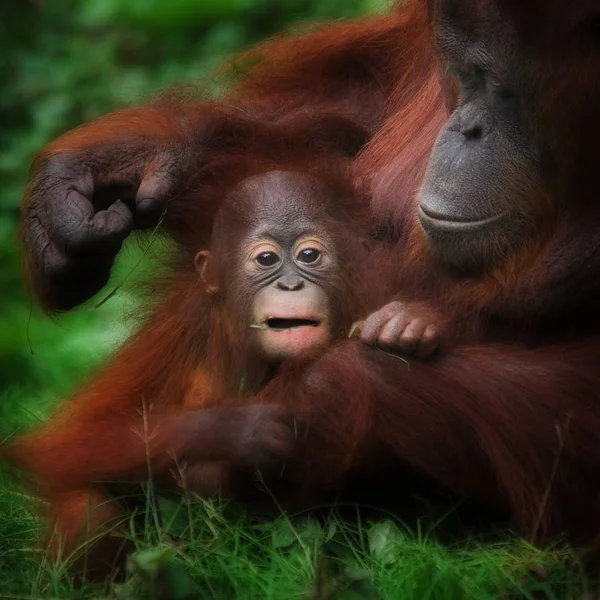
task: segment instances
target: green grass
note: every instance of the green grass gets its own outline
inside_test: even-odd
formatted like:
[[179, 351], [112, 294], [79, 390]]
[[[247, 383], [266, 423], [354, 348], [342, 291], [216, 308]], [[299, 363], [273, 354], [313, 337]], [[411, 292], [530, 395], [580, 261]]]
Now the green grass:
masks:
[[[282, 599], [305, 598], [346, 600], [363, 599], [463, 599], [527, 598], [570, 599], [581, 598], [587, 584], [575, 552], [537, 549], [508, 533], [486, 542], [473, 538], [445, 545], [436, 541], [436, 527], [410, 529], [386, 514], [367, 520], [341, 517], [335, 506], [317, 519], [308, 515], [283, 516], [272, 522], [258, 522], [238, 507], [188, 496], [180, 502], [159, 500], [142, 529], [134, 538], [137, 550], [131, 557], [126, 583], [75, 589], [63, 564], [54, 564], [36, 543], [41, 533], [36, 502], [16, 484], [6, 471], [0, 471], [0, 598], [27, 599], [67, 598], [140, 600], [147, 599]], [[146, 256], [131, 278], [130, 273], [141, 254], [130, 247], [129, 255], [118, 267], [112, 285], [125, 281], [117, 294], [96, 310], [93, 304], [53, 322], [35, 310], [30, 317], [22, 302], [7, 303], [0, 318], [4, 356], [1, 373], [11, 384], [2, 389], [0, 401], [0, 439], [7, 439], [30, 424], [45, 418], [61, 398], [90, 372], [97, 363], [124, 340], [132, 325], [126, 316], [140, 301], [134, 285], [144, 268], [152, 274], [152, 261]]]
[[335, 511], [319, 521], [307, 516], [281, 517], [273, 522], [257, 523], [234, 507], [190, 498], [179, 503], [163, 502], [161, 506], [162, 523], [153, 521], [135, 538], [137, 551], [130, 557], [127, 582], [106, 587], [92, 585], [76, 590], [65, 573], [64, 565], [52, 563], [42, 550], [33, 550], [39, 524], [31, 511], [32, 501], [5, 484], [0, 497], [0, 511], [3, 517], [0, 527], [0, 598], [82, 598], [165, 599], [226, 598], [257, 599], [309, 598], [362, 599], [388, 598], [410, 599], [579, 598], [586, 587], [573, 554], [559, 551], [540, 551], [521, 541], [508, 538], [486, 547], [469, 540], [453, 546], [438, 544], [433, 537], [417, 535], [389, 518], [367, 522], [343, 520]]

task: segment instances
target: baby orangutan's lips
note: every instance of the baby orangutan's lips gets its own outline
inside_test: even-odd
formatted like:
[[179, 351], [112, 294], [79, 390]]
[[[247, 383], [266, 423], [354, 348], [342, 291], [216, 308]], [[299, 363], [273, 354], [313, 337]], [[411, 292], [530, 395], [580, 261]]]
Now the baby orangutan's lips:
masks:
[[321, 320], [310, 318], [298, 318], [294, 317], [290, 318], [276, 317], [269, 317], [263, 321], [263, 325], [272, 330], [282, 330], [301, 327], [317, 327], [321, 324]]
[[268, 356], [281, 359], [297, 355], [324, 346], [330, 339], [330, 333], [326, 318], [321, 315], [314, 315], [291, 316], [270, 316], [261, 320], [260, 335], [262, 348]]

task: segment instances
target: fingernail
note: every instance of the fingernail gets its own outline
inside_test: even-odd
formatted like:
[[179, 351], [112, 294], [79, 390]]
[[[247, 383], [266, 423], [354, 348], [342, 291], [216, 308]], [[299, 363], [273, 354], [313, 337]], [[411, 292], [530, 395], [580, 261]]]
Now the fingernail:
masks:
[[161, 209], [161, 202], [155, 198], [144, 198], [136, 202], [136, 211], [139, 213], [143, 213], [154, 212]]

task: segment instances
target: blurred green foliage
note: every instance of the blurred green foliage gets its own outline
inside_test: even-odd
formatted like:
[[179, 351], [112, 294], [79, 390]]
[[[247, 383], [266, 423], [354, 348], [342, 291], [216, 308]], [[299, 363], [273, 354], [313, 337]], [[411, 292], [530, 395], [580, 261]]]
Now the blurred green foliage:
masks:
[[[385, 0], [23, 0], [1, 3], [0, 34], [0, 284], [0, 393], [21, 396], [26, 388], [31, 391], [71, 387], [91, 363], [103, 355], [126, 330], [116, 317], [121, 315], [128, 289], [97, 314], [87, 313], [62, 318], [58, 327], [34, 311], [30, 321], [30, 303], [22, 288], [20, 258], [17, 246], [18, 213], [30, 161], [45, 144], [69, 128], [117, 108], [147, 99], [170, 84], [192, 82], [212, 88], [211, 73], [236, 52], [297, 22], [350, 17], [384, 8]], [[12, 403], [3, 403], [0, 412], [4, 426], [12, 420]], [[121, 268], [123, 273], [135, 259], [129, 258]]]

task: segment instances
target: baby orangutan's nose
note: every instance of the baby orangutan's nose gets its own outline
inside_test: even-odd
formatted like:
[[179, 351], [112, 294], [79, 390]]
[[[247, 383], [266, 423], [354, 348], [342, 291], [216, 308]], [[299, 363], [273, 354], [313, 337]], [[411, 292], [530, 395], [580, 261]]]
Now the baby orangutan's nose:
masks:
[[303, 279], [297, 276], [287, 275], [280, 278], [277, 282], [277, 287], [282, 290], [289, 291], [298, 291], [304, 287], [304, 283]]

